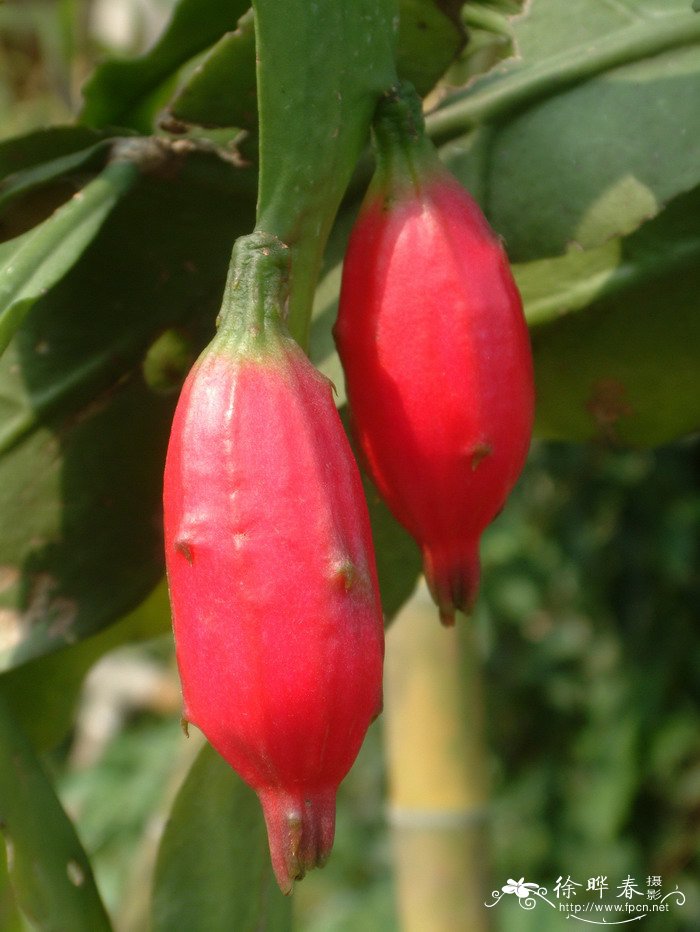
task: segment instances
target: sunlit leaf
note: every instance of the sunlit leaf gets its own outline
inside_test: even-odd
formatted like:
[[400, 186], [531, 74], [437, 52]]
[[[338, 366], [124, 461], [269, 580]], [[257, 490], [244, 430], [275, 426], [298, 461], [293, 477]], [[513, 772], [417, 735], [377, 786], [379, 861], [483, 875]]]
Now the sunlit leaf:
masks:
[[512, 24], [519, 57], [509, 59], [450, 98], [429, 119], [430, 132], [443, 143], [441, 157], [481, 202], [496, 230], [505, 237], [511, 258], [517, 262], [564, 253], [573, 242], [587, 249], [631, 232], [662, 209], [669, 200], [700, 183], [700, 109], [697, 104], [697, 89], [700, 78], [700, 19], [692, 13], [686, 0], [643, 0], [633, 5], [581, 0], [573, 5], [551, 0], [536, 0]]
[[700, 368], [700, 299], [698, 272], [700, 268], [700, 189], [675, 200], [667, 209], [633, 235], [586, 252], [572, 252], [565, 257], [519, 266], [515, 269], [530, 320], [537, 381], [537, 435], [548, 438], [572, 440], [598, 439], [614, 443], [657, 445], [700, 429], [700, 394], [697, 387]]

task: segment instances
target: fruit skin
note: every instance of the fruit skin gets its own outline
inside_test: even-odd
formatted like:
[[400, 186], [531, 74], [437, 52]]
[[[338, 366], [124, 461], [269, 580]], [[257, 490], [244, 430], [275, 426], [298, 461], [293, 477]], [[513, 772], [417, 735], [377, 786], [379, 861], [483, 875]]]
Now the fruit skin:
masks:
[[481, 533], [501, 509], [525, 462], [532, 430], [534, 394], [531, 352], [521, 302], [502, 246], [473, 199], [441, 163], [422, 130], [422, 118], [414, 95], [404, 88], [381, 101], [375, 124], [377, 170], [353, 229], [344, 263], [338, 318], [334, 332], [345, 375], [353, 428], [366, 468], [389, 507], [422, 548], [427, 579], [444, 623], [454, 623], [455, 610], [471, 610], [479, 584], [479, 541]]
[[330, 382], [315, 370], [282, 325], [279, 279], [286, 259], [278, 242], [257, 233], [237, 246], [248, 265], [241, 276], [231, 275], [227, 291], [229, 306], [217, 335], [187, 377], [176, 411], [166, 462], [164, 489], [166, 559], [185, 718], [198, 726], [223, 757], [258, 794], [266, 817], [273, 869], [285, 894], [307, 869], [324, 863], [333, 843], [336, 789], [355, 759], [368, 726], [381, 709], [383, 626], [367, 511], [359, 474], [334, 404]]

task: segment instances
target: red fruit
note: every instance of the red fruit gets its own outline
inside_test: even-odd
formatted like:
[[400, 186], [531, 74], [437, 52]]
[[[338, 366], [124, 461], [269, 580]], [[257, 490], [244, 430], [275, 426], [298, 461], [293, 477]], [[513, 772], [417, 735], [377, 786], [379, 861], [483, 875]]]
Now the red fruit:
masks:
[[502, 507], [525, 462], [531, 434], [534, 400], [531, 353], [521, 303], [503, 248], [472, 198], [442, 165], [423, 131], [419, 104], [403, 90], [381, 101], [375, 125], [378, 168], [353, 229], [344, 263], [336, 339], [345, 374], [353, 427], [369, 472], [392, 511], [422, 547], [426, 575], [444, 623], [452, 624], [456, 609], [470, 610], [479, 584], [479, 536]]
[[257, 792], [265, 814], [273, 868], [285, 894], [306, 870], [325, 862], [333, 843], [336, 789], [355, 759], [369, 723], [380, 711], [383, 650], [383, 628], [368, 517], [359, 475], [334, 404], [330, 382], [315, 370], [281, 324], [284, 247], [271, 237], [258, 233], [237, 243], [238, 271], [229, 278], [223, 324], [187, 378], [175, 415], [166, 463], [164, 492], [166, 557], [185, 718], [198, 726], [217, 750]]

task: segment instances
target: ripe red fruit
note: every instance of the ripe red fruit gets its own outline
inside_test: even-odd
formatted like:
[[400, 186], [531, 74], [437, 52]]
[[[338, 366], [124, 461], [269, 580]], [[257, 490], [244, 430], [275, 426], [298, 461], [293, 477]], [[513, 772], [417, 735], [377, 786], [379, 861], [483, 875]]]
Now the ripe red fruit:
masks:
[[326, 860], [333, 843], [336, 789], [355, 759], [369, 723], [380, 711], [383, 650], [383, 627], [367, 511], [361, 481], [332, 398], [331, 385], [312, 365], [281, 324], [282, 284], [286, 262], [283, 244], [263, 234], [254, 234], [237, 243], [238, 261], [229, 280], [222, 323], [217, 335], [188, 376], [175, 415], [166, 463], [164, 494], [166, 557], [185, 718], [198, 726], [223, 757], [258, 794], [264, 811], [274, 871], [282, 891], [290, 893], [293, 880]]
[[531, 353], [520, 299], [501, 244], [470, 195], [442, 165], [423, 131], [419, 100], [406, 88], [387, 96], [379, 106], [375, 124], [377, 169], [351, 235], [344, 265], [335, 337], [345, 374], [353, 427], [369, 472], [393, 513], [421, 545], [427, 579], [444, 623], [453, 624], [455, 609], [470, 610], [479, 583], [479, 538], [501, 508], [524, 464], [531, 435], [534, 395]]

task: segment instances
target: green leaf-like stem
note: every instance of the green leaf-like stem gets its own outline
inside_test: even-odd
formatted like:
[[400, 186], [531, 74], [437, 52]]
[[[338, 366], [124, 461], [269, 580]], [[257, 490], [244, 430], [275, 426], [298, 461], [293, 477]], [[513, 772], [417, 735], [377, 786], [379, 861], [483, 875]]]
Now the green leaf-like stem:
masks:
[[132, 186], [139, 174], [137, 166], [129, 160], [119, 160], [112, 163], [96, 178], [42, 224], [20, 238], [14, 251], [3, 250], [3, 266], [0, 270], [0, 353], [4, 350], [34, 302], [45, 293], [72, 267], [95, 236], [106, 217], [118, 201]]
[[588, 45], [585, 55], [574, 55], [568, 47], [559, 54], [545, 57], [531, 63], [510, 61], [479, 83], [478, 87], [452, 95], [446, 105], [433, 113], [428, 121], [430, 134], [439, 143], [460, 134], [473, 127], [512, 115], [535, 100], [552, 97], [563, 90], [603, 72], [675, 48], [680, 48], [700, 42], [700, 20], [678, 12], [658, 19], [644, 20], [597, 39]]
[[360, 152], [368, 136], [371, 117], [380, 94], [396, 80], [393, 58], [395, 5], [393, 0], [324, 0], [315, 4], [305, 0], [287, 0], [282, 8], [278, 0], [255, 0], [260, 138], [260, 165], [257, 228], [276, 236], [291, 249], [289, 329], [302, 346], [307, 344], [312, 301], [321, 261], [330, 228]]

